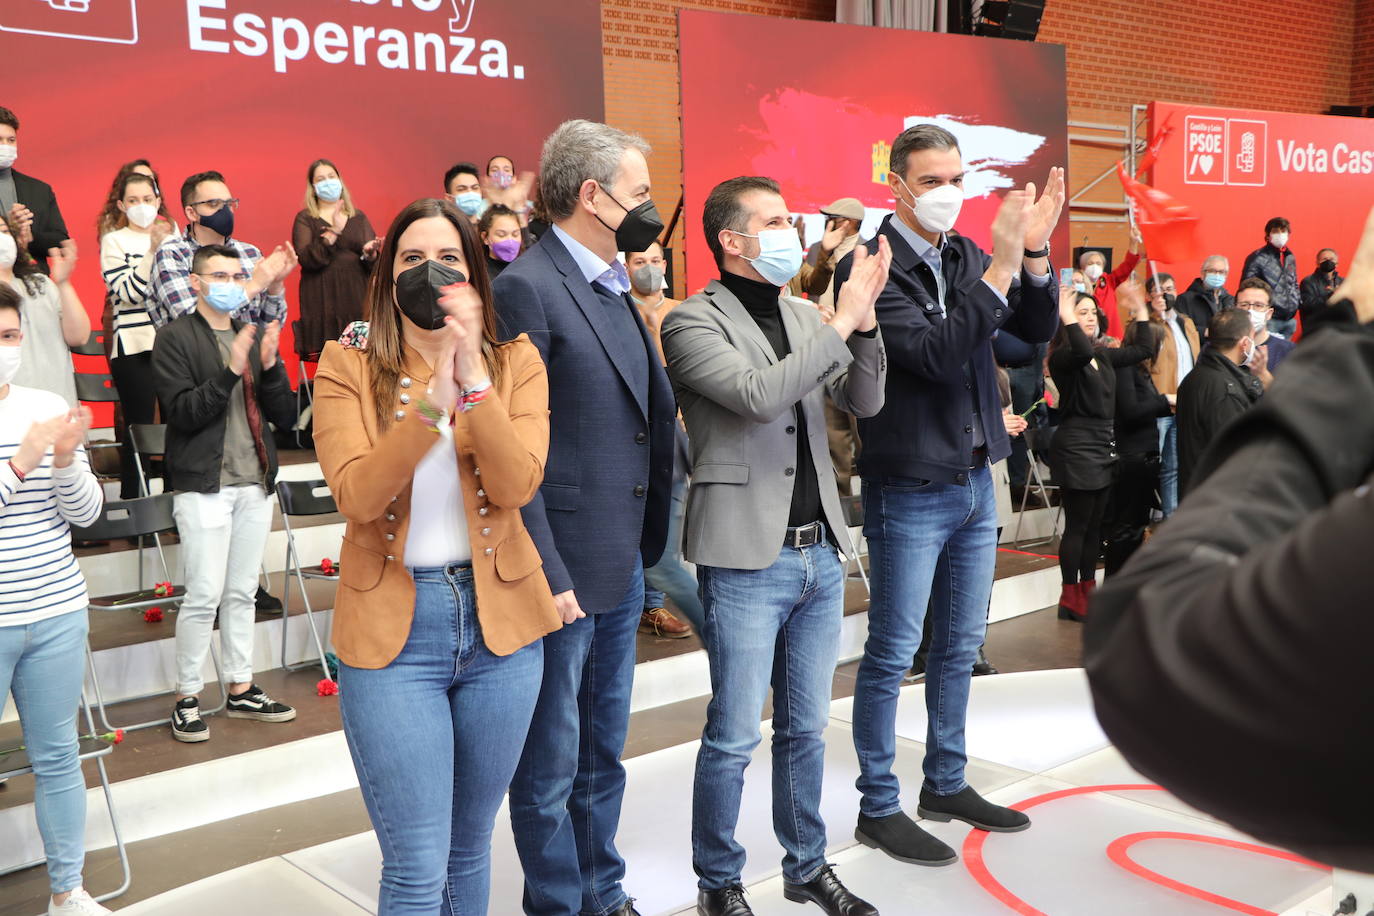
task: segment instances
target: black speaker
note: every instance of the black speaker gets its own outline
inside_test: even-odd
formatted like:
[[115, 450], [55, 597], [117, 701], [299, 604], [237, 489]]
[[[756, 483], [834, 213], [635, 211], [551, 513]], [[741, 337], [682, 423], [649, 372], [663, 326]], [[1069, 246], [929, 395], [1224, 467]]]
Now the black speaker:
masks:
[[1334, 116], [1361, 117], [1366, 116], [1364, 110], [1359, 105], [1332, 105], [1326, 114]]
[[1010, 0], [1004, 26], [1003, 37], [1007, 38], [1034, 41], [1037, 35], [1045, 7], [1045, 0]]

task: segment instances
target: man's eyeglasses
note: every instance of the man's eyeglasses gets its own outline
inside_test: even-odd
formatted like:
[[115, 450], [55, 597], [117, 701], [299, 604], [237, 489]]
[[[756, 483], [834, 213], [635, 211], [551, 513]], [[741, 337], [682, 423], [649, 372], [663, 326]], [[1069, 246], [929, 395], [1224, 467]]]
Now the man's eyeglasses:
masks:
[[192, 203], [191, 206], [207, 206], [217, 211], [226, 206], [232, 211], [237, 211], [241, 200], [237, 198], [231, 198], [229, 199], [211, 199]]
[[207, 274], [198, 272], [197, 276], [215, 283], [219, 283], [234, 282], [240, 284], [246, 284], [251, 278], [251, 274], [244, 272], [239, 272], [232, 274], [224, 272], [218, 272]]

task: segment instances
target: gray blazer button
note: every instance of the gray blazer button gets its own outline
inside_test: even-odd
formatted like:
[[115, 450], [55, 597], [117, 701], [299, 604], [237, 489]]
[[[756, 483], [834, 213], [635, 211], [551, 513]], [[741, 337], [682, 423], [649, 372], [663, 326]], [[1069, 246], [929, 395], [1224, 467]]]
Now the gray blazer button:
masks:
[[633, 493], [635, 497], [644, 497], [646, 490], [643, 485], [636, 485], [634, 488]]
[[785, 469], [784, 474], [789, 477], [794, 476], [795, 472], [795, 468], [789, 467]]

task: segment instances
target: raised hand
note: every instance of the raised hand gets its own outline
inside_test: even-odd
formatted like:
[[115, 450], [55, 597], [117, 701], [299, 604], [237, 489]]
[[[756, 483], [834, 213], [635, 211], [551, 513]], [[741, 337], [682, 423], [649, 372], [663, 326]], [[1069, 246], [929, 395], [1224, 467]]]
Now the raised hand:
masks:
[[84, 406], [80, 406], [49, 422], [54, 423], [54, 436], [53, 443], [55, 467], [66, 467], [71, 464], [76, 448], [83, 443], [92, 421], [92, 412]]
[[891, 262], [891, 249], [886, 237], [880, 235], [878, 252], [870, 255], [866, 246], [857, 246], [854, 251], [850, 276], [842, 288], [836, 302], [835, 316], [830, 323], [846, 339], [853, 330], [869, 331], [876, 326], [875, 304], [878, 297], [886, 285]]
[[1346, 276], [1341, 284], [1330, 298], [1329, 304], [1333, 305], [1341, 301], [1350, 301], [1359, 321], [1363, 323], [1374, 321], [1374, 209], [1371, 209]]
[[484, 339], [484, 306], [480, 297], [468, 282], [452, 284], [442, 289], [438, 305], [447, 313], [446, 323], [454, 333], [455, 347], [453, 374], [454, 381], [464, 388], [472, 388], [488, 378], [488, 372], [482, 350]]
[[66, 422], [67, 414], [62, 414], [56, 417], [32, 423], [11, 460], [12, 464], [23, 474], [27, 475], [40, 466], [46, 453], [53, 445], [58, 434], [58, 424]]
[[229, 369], [240, 377], [248, 366], [250, 350], [253, 344], [256, 334], [256, 326], [250, 323], [244, 325], [235, 337], [230, 349]]
[[1026, 194], [1033, 203], [1024, 233], [1024, 249], [1037, 251], [1043, 248], [1048, 241], [1060, 218], [1066, 197], [1064, 174], [1064, 169], [1060, 167], [1051, 168], [1042, 194], [1036, 200], [1034, 183], [1027, 183]]
[[1030, 223], [1033, 204], [1027, 190], [1010, 190], [1004, 198], [994, 219], [991, 229], [993, 243], [992, 266], [1005, 273], [1008, 285], [1011, 275], [1020, 270], [1026, 245], [1027, 228]]
[[150, 239], [150, 244], [149, 253], [156, 252], [163, 242], [175, 232], [175, 226], [167, 220], [159, 217], [149, 229]]
[[378, 255], [383, 242], [383, 238], [377, 237], [364, 244], [362, 251], [363, 258], [367, 260], [374, 260]]
[[1059, 306], [1059, 313], [1062, 325], [1069, 326], [1077, 323], [1076, 309], [1079, 293], [1072, 287], [1060, 287]]
[[49, 249], [48, 255], [52, 281], [59, 285], [69, 281], [75, 268], [77, 259], [77, 250], [76, 243], [69, 238], [61, 242], [59, 248]]
[[1132, 276], [1117, 286], [1117, 297], [1120, 304], [1124, 305], [1135, 320], [1148, 320], [1150, 316], [1149, 306], [1142, 286], [1135, 277]]
[[260, 358], [264, 372], [273, 367], [276, 363], [278, 355], [280, 330], [281, 326], [279, 321], [271, 321], [264, 329], [260, 345]]
[[844, 238], [841, 220], [830, 220], [821, 240], [821, 247], [824, 253], [828, 255], [835, 251]]

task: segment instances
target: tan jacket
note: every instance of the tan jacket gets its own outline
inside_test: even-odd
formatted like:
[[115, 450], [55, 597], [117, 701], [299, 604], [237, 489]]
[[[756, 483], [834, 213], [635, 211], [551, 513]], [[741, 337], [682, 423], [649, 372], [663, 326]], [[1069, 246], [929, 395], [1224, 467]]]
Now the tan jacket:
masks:
[[[1165, 327], [1163, 342], [1158, 356], [1150, 365], [1150, 374], [1156, 390], [1161, 394], [1176, 395], [1178, 387], [1177, 373], [1178, 361], [1177, 345], [1172, 329]], [[1189, 342], [1194, 365], [1201, 350], [1199, 335], [1194, 324], [1187, 316], [1179, 315], [1178, 319]]]
[[[341, 660], [357, 668], [382, 668], [396, 658], [408, 638], [414, 611], [415, 586], [404, 559], [414, 469], [435, 442], [435, 432], [404, 404], [423, 395], [432, 372], [418, 352], [406, 347], [406, 372], [395, 408], [405, 415], [379, 434], [366, 353], [328, 342], [323, 350], [315, 387], [314, 438], [319, 461], [347, 526], [339, 559], [341, 577], [334, 611], [333, 638]], [[453, 420], [472, 561], [478, 616], [486, 645], [495, 655], [508, 655], [562, 626], [535, 546], [522, 521], [520, 509], [532, 499], [542, 480], [549, 439], [547, 373], [537, 350], [525, 335], [497, 350], [504, 364], [499, 383], [484, 402]]]

